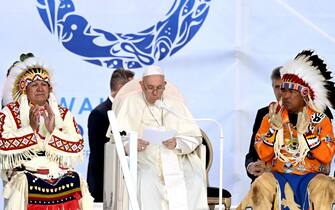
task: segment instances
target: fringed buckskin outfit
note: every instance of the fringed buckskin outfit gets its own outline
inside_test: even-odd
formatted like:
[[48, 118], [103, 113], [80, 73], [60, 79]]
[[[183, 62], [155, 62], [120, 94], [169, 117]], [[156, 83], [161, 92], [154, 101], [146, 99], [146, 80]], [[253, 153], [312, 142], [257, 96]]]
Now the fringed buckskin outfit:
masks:
[[4, 188], [5, 210], [33, 210], [38, 209], [59, 210], [70, 209], [77, 210], [81, 209], [88, 210], [92, 209], [92, 198], [88, 192], [86, 183], [73, 169], [75, 162], [82, 157], [82, 151], [84, 147], [82, 138], [75, 120], [69, 110], [58, 105], [52, 90], [49, 94], [48, 103], [55, 116], [55, 129], [50, 133], [44, 124], [44, 120], [41, 116], [38, 128], [34, 131], [30, 125], [29, 118], [29, 114], [31, 106], [26, 94], [26, 87], [32, 82], [37, 80], [47, 82], [52, 88], [49, 69], [44, 65], [36, 57], [31, 57], [17, 63], [11, 68], [6, 82], [7, 90], [6, 94], [12, 94], [13, 102], [7, 104], [0, 113], [0, 167], [2, 170], [2, 177], [5, 184]]

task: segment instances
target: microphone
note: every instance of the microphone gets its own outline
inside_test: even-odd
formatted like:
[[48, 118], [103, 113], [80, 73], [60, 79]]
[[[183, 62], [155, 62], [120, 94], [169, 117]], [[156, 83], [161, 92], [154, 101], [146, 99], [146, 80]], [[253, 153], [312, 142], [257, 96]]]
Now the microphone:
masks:
[[176, 116], [185, 120], [194, 121], [192, 120], [199, 121], [209, 121], [215, 123], [219, 129], [220, 133], [220, 167], [219, 172], [220, 176], [219, 185], [219, 210], [222, 210], [222, 200], [223, 172], [223, 128], [222, 126], [217, 120], [209, 118], [193, 118], [195, 119], [185, 117], [178, 113], [174, 110], [166, 105], [162, 100], [156, 100], [154, 104], [157, 107], [161, 109], [163, 109], [175, 115]]
[[[167, 106], [162, 100], [156, 100], [154, 104], [155, 106], [161, 109], [163, 109], [177, 116], [178, 117], [183, 118], [185, 118], [181, 116], [172, 109]], [[189, 120], [191, 120], [190, 118]]]
[[159, 108], [161, 108], [165, 107], [165, 103], [161, 100], [156, 100], [154, 104], [156, 106]]

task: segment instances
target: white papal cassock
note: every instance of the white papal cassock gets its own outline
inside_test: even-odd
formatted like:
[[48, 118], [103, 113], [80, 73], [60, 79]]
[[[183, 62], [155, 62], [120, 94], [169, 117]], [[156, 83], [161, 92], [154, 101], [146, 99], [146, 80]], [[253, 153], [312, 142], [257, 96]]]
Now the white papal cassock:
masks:
[[138, 153], [138, 199], [141, 210], [203, 210], [208, 209], [207, 200], [207, 193], [205, 169], [201, 163], [200, 159], [194, 151], [201, 142], [201, 133], [198, 127], [194, 121], [191, 114], [185, 104], [180, 100], [175, 100], [171, 97], [163, 96], [162, 99], [165, 104], [170, 107], [182, 117], [178, 117], [172, 113], [161, 109], [147, 103], [141, 92], [134, 92], [113, 107], [115, 111], [120, 130], [131, 131], [136, 131], [141, 139], [142, 137], [144, 128], [163, 128], [176, 131], [175, 137], [177, 141], [176, 149], [172, 150], [166, 148], [163, 144], [159, 145], [150, 144], [145, 150]]

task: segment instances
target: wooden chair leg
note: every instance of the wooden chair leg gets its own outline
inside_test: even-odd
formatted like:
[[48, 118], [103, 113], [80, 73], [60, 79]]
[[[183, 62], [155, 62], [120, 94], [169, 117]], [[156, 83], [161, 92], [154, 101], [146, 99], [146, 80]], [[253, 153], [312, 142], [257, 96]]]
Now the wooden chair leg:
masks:
[[214, 210], [215, 209], [215, 205], [209, 205], [209, 210]]
[[[209, 210], [215, 210], [215, 206], [217, 205], [209, 205]], [[225, 204], [224, 206], [224, 210], [230, 210], [230, 209], [228, 206], [227, 208]]]
[[225, 210], [230, 210], [231, 204], [231, 197], [227, 198], [224, 198], [224, 201], [223, 201], [225, 208]]

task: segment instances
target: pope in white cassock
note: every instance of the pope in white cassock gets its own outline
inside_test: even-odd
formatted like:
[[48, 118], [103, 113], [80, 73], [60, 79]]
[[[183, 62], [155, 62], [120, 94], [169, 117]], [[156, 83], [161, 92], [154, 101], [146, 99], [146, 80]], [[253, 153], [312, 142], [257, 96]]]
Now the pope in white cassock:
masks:
[[[202, 139], [200, 130], [194, 121], [192, 115], [181, 99], [177, 100], [175, 96], [166, 94], [164, 90], [166, 85], [164, 74], [160, 67], [156, 66], [150, 66], [144, 71], [142, 81], [140, 81], [141, 91], [136, 91], [124, 98], [112, 108], [115, 110], [120, 130], [131, 131], [137, 132], [139, 137], [138, 142], [138, 199], [141, 210], [203, 210], [208, 209], [207, 200], [207, 188], [205, 170], [195, 150], [201, 143]], [[149, 143], [148, 139], [143, 139], [143, 133], [144, 129], [156, 129], [175, 132], [173, 137], [165, 140], [160, 144]], [[174, 110], [178, 115], [154, 105], [157, 100], [161, 100], [164, 105]]]

